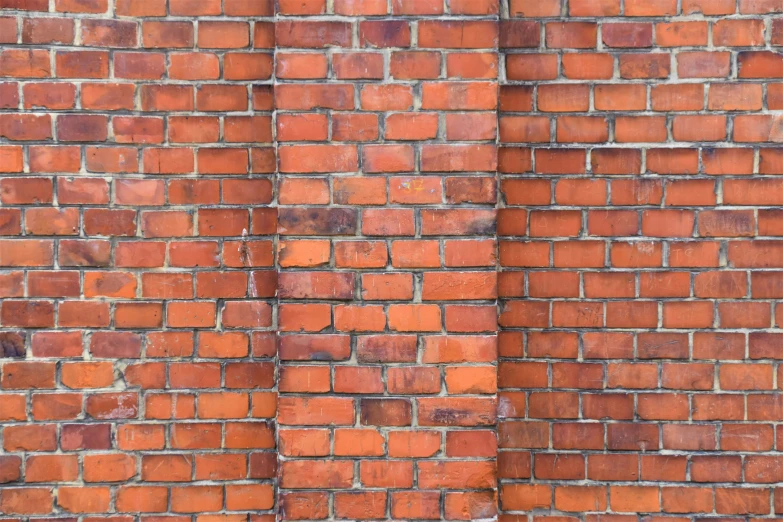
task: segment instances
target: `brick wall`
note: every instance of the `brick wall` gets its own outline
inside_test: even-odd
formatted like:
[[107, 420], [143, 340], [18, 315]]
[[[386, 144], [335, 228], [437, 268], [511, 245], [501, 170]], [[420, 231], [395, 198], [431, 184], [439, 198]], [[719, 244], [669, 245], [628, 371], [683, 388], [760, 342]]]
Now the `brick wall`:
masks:
[[0, 173], [0, 271], [2, 368], [1, 389], [0, 513], [8, 517], [170, 513], [188, 521], [191, 513], [248, 513], [267, 521], [275, 503], [272, 482], [275, 472], [275, 348], [272, 313], [276, 283], [273, 250], [275, 223], [271, 77], [274, 40], [272, 3], [243, 0], [56, 0], [0, 0]]
[[657, 522], [761, 519], [783, 513], [783, 457], [783, 406], [778, 299], [783, 297], [782, 186], [783, 151], [783, 0], [283, 0], [0, 0], [0, 519], [83, 521], [191, 522], [347, 519], [500, 519], [515, 522], [556, 515], [558, 521], [627, 522], [649, 515]]
[[728, 521], [783, 512], [783, 490], [772, 491], [771, 483], [782, 480], [783, 408], [780, 337], [783, 315], [774, 300], [783, 296], [781, 221], [783, 158], [783, 112], [783, 56], [783, 1], [771, 0], [568, 0], [512, 1], [501, 31], [506, 64], [499, 119], [502, 208], [498, 221], [501, 305], [499, 466], [502, 506], [509, 520], [525, 519], [524, 512], [596, 513], [586, 520], [599, 520], [600, 513], [621, 513], [626, 521], [648, 513], [657, 520], [676, 521], [712, 515]]

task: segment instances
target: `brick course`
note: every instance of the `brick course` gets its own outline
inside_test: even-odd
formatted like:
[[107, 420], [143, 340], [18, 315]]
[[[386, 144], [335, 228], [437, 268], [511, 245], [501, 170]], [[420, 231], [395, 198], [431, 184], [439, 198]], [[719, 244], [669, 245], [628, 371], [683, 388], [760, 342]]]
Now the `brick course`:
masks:
[[149, 522], [354, 519], [534, 520], [602, 522], [771, 519], [782, 513], [780, 358], [781, 219], [783, 159], [783, 0], [284, 0], [282, 0], [0, 0], [0, 520], [106, 518]]

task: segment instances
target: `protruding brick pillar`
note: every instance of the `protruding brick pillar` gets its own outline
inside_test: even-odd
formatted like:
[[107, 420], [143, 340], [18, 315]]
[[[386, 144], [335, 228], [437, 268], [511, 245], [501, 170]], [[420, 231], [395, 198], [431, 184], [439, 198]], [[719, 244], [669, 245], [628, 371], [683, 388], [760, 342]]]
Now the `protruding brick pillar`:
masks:
[[447, 12], [441, 0], [392, 1], [363, 2], [335, 0], [333, 13], [295, 3], [281, 7], [277, 22], [277, 127], [279, 146], [279, 319], [280, 339], [279, 422], [281, 512], [284, 519], [363, 518], [392, 519], [482, 519], [496, 515], [496, 273], [495, 242], [498, 7], [494, 1], [452, 1]]

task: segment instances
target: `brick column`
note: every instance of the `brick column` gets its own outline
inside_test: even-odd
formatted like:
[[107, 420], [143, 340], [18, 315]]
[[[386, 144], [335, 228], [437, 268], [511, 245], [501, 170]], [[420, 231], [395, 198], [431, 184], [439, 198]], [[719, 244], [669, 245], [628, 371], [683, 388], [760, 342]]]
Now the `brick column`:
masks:
[[277, 45], [276, 123], [279, 146], [279, 398], [280, 504], [283, 519], [370, 518], [422, 519], [475, 519], [495, 516], [496, 321], [495, 200], [497, 77], [497, 6], [495, 1], [452, 1], [447, 12], [441, 0], [393, 0], [367, 1], [335, 0], [329, 12], [325, 2], [282, 2], [276, 25]]

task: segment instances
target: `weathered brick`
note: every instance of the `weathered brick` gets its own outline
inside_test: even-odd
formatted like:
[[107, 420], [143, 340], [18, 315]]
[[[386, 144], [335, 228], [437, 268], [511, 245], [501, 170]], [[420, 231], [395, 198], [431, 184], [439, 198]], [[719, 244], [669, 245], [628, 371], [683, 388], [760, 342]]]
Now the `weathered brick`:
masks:
[[[253, 511], [264, 521], [277, 511], [286, 519], [477, 519], [520, 516], [520, 512], [584, 513], [591, 519], [653, 513], [749, 516], [781, 511], [767, 485], [775, 481], [774, 422], [781, 420], [774, 329], [783, 319], [776, 307], [780, 245], [783, 159], [779, 155], [782, 27], [778, 0], [537, 0], [297, 0], [66, 0], [42, 1], [1, 0], [0, 136], [10, 143], [0, 147], [0, 266], [2, 372], [0, 404], [5, 458], [0, 460], [0, 510], [11, 516], [203, 513], [206, 518]], [[748, 487], [727, 487], [745, 477]]]

